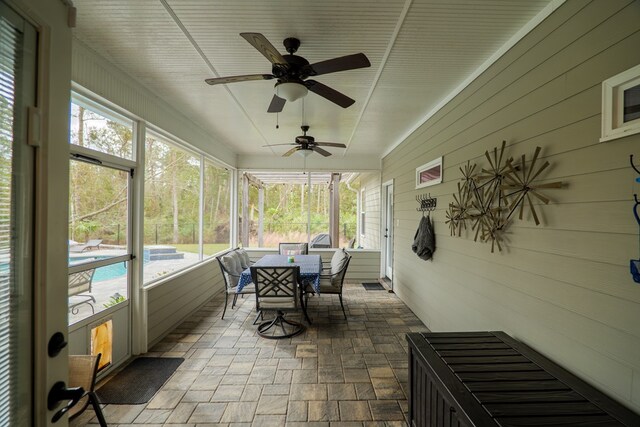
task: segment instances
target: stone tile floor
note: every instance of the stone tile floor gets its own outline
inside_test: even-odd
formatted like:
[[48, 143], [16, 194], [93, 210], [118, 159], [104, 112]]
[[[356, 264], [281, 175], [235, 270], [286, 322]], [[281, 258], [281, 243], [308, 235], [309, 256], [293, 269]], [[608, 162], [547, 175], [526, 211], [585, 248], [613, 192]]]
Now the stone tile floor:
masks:
[[[384, 291], [367, 291], [359, 284], [346, 284], [343, 296], [348, 319], [344, 319], [337, 295], [313, 296], [309, 301], [309, 314], [313, 322], [303, 333], [291, 339], [269, 340], [257, 336], [254, 321], [255, 300], [250, 296], [240, 299], [234, 310], [228, 310], [224, 320], [220, 319], [223, 306], [223, 294], [218, 295], [151, 349], [147, 356], [170, 357], [184, 357], [185, 361], [150, 401], [142, 405], [104, 405], [104, 413], [109, 426], [171, 426], [175, 427], [244, 426], [406, 426], [408, 361], [405, 333], [427, 331], [426, 327], [395, 295]], [[98, 425], [89, 407], [82, 415], [69, 424], [74, 427]], [[301, 316], [287, 315], [299, 321]]]

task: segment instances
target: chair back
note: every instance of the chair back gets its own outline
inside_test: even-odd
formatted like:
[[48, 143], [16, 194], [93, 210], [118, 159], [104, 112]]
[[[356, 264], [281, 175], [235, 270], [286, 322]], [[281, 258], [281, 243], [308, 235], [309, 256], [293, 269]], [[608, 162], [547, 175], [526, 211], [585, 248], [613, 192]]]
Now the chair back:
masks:
[[279, 243], [279, 255], [308, 255], [308, 243]]
[[300, 275], [300, 270], [299, 266], [276, 267], [258, 267], [252, 266], [251, 269], [252, 280], [255, 285], [257, 310], [295, 310], [299, 308], [298, 287]]
[[[68, 381], [69, 387], [82, 387], [85, 392], [93, 392], [95, 386], [96, 376], [101, 356], [101, 352], [96, 355], [69, 355], [69, 379]], [[69, 411], [70, 418], [84, 411], [89, 404], [89, 396], [85, 394]]]
[[231, 290], [237, 286], [242, 270], [239, 260], [239, 256], [235, 252], [235, 250], [230, 250], [216, 257], [217, 260], [221, 269], [227, 291]]
[[238, 256], [239, 261], [241, 266], [243, 270], [250, 267], [251, 265], [251, 261], [249, 255], [244, 248], [239, 248], [235, 250]]
[[92, 285], [92, 279], [95, 272], [95, 268], [87, 270], [69, 274], [68, 279], [68, 296], [72, 296], [87, 292], [90, 293]]
[[331, 285], [337, 289], [341, 289], [343, 285], [345, 275], [350, 261], [352, 256], [342, 248], [334, 253], [331, 262]]

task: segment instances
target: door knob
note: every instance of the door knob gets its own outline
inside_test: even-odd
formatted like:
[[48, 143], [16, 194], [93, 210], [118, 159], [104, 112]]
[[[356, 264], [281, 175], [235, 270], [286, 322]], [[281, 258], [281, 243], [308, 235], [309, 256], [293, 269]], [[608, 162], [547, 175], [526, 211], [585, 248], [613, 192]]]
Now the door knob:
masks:
[[65, 382], [59, 381], [54, 384], [49, 392], [47, 402], [47, 406], [49, 410], [55, 409], [60, 401], [68, 401], [67, 405], [54, 414], [51, 421], [55, 423], [85, 395], [85, 390], [81, 387], [77, 387], [67, 388]]

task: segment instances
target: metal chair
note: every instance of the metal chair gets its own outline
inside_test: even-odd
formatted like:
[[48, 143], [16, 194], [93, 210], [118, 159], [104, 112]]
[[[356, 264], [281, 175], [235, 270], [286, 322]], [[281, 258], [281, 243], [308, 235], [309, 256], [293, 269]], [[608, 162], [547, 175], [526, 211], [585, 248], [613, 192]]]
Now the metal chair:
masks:
[[[275, 318], [264, 321], [258, 325], [258, 334], [264, 338], [273, 339], [289, 338], [299, 334], [305, 330], [305, 326], [300, 323], [285, 318], [285, 313], [304, 310], [303, 302], [299, 291], [300, 275], [300, 266], [274, 267], [259, 267], [251, 266], [251, 273], [256, 293], [256, 308], [261, 313], [272, 311], [276, 313]], [[282, 329], [282, 334], [278, 334], [278, 329]]]
[[94, 391], [97, 373], [101, 354], [96, 355], [69, 355], [69, 387], [81, 387], [85, 391], [83, 396], [75, 405], [70, 408], [68, 412], [70, 420], [78, 416], [91, 404], [96, 414], [96, 416], [101, 427], [108, 427], [100, 406], [100, 403]]
[[242, 265], [243, 262], [240, 256], [236, 252], [236, 250], [231, 250], [216, 257], [217, 260], [221, 269], [225, 284], [225, 303], [222, 315], [223, 320], [228, 303], [229, 294], [233, 295], [232, 309], [234, 308], [239, 294], [242, 295], [255, 293], [255, 286], [252, 284], [245, 285], [240, 293], [237, 292], [237, 285], [243, 270]]
[[279, 255], [308, 255], [308, 243], [279, 243]]
[[[68, 283], [69, 309], [73, 315], [78, 314], [79, 311], [78, 306], [83, 304], [87, 304], [91, 307], [92, 313], [96, 313], [93, 305], [90, 301], [96, 303], [95, 298], [91, 295], [92, 287], [92, 282], [95, 271], [95, 267], [91, 269], [69, 274], [68, 279]], [[73, 300], [70, 299], [74, 296]]]
[[[352, 256], [342, 248], [334, 253], [332, 258], [330, 268], [324, 269], [320, 277], [320, 287], [319, 285], [320, 296], [327, 294], [338, 294], [344, 317], [347, 318], [343, 303], [342, 293], [345, 275]], [[307, 292], [313, 292], [313, 290], [307, 286]]]

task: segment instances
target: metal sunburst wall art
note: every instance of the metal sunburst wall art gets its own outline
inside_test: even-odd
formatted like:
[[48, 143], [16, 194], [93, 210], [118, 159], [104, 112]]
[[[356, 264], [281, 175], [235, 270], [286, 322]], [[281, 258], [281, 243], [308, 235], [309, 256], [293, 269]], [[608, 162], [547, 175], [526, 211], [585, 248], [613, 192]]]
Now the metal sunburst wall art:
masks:
[[463, 230], [471, 229], [474, 234], [474, 241], [490, 242], [492, 254], [496, 248], [501, 252], [504, 241], [504, 233], [511, 221], [513, 215], [516, 211], [520, 220], [524, 220], [524, 211], [528, 209], [536, 225], [541, 223], [533, 200], [548, 204], [550, 200], [540, 190], [562, 188], [562, 182], [537, 183], [542, 173], [550, 165], [547, 160], [541, 165], [538, 160], [541, 148], [537, 147], [530, 162], [526, 162], [525, 154], [517, 161], [510, 157], [505, 157], [506, 140], [499, 149], [495, 147], [492, 152], [486, 151], [485, 156], [489, 164], [488, 168], [480, 168], [475, 164], [468, 162], [464, 167], [460, 167], [462, 178], [446, 213], [446, 219], [451, 235], [461, 237]]

